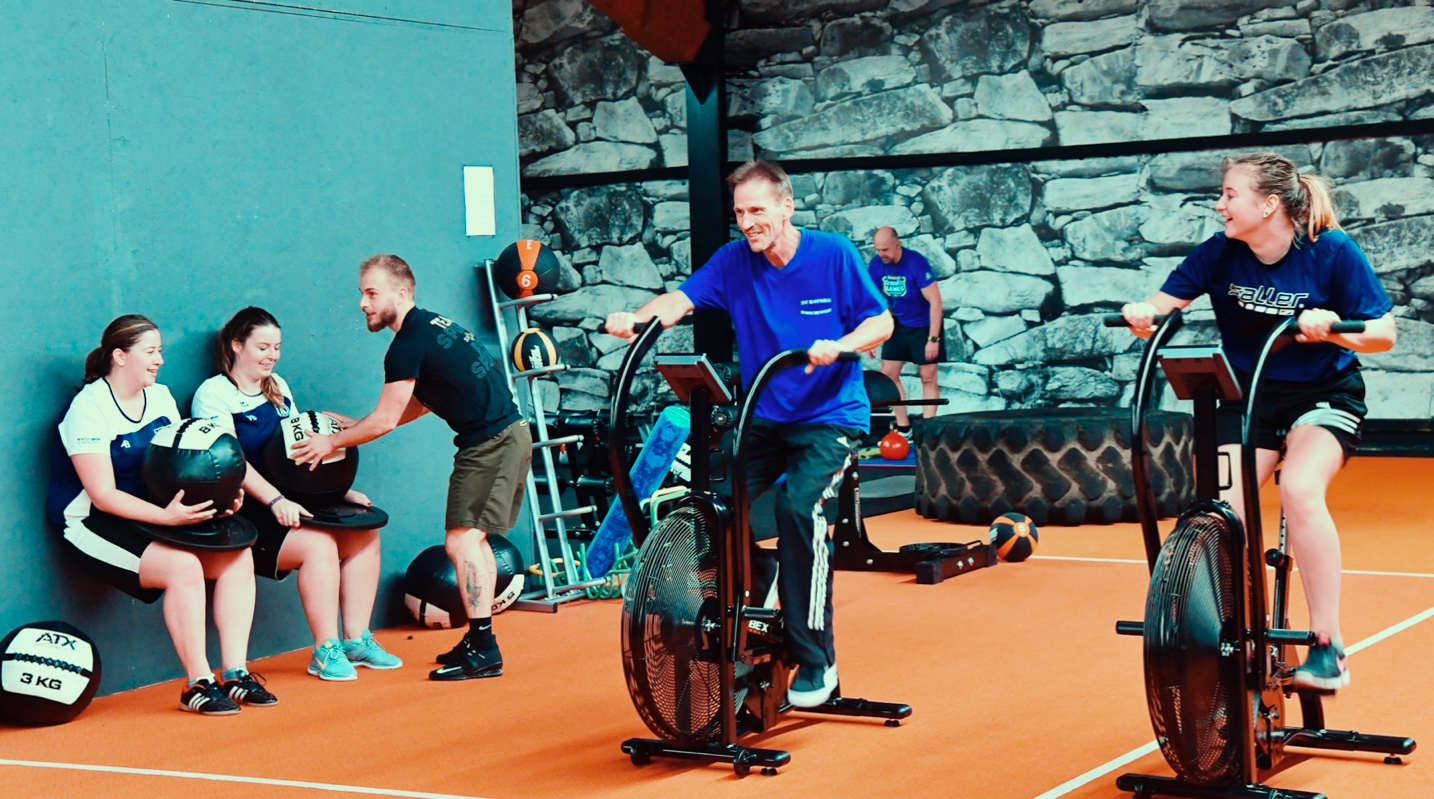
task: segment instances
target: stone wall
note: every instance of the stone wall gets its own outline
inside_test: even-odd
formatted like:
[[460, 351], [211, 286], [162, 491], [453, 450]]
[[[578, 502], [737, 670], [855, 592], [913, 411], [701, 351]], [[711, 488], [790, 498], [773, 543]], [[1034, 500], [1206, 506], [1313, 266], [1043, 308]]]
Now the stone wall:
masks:
[[[982, 150], [1219, 134], [1434, 117], [1434, 9], [1421, 5], [1339, 0], [1037, 0], [983, 4], [948, 0], [746, 0], [728, 49], [741, 72], [730, 80], [731, 157], [818, 157]], [[838, 172], [794, 176], [799, 224], [848, 234], [868, 256], [875, 227], [891, 224], [936, 267], [943, 297], [950, 362], [939, 373], [948, 412], [1126, 401], [1137, 355], [1129, 334], [1099, 328], [1097, 314], [1149, 294], [1187, 251], [1220, 227], [1213, 209], [1221, 153], [1200, 152], [917, 170]], [[520, 133], [524, 175], [539, 176], [683, 165], [686, 151], [682, 74], [648, 56], [579, 0], [520, 0], [514, 4], [518, 40]], [[605, 401], [608, 374], [622, 358], [616, 342], [594, 332], [601, 314], [639, 304], [690, 275], [685, 183], [651, 182], [528, 194], [522, 207], [529, 235], [547, 240], [567, 260], [569, 295], [532, 315], [553, 330], [573, 371], [559, 378], [563, 408], [591, 407]], [[1434, 136], [1330, 142], [1279, 149], [1335, 182], [1341, 215], [1395, 301], [1402, 340], [1394, 354], [1366, 357], [1372, 418], [1430, 418], [1434, 401]], [[1185, 338], [1208, 340], [1216, 336], [1203, 301]], [[669, 331], [663, 349], [690, 348], [690, 330]]]

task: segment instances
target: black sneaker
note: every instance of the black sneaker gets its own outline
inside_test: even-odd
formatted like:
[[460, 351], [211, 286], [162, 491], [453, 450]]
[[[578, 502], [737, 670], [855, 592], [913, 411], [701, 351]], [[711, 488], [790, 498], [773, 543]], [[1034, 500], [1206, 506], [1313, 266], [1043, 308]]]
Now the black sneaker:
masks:
[[258, 707], [266, 707], [276, 705], [279, 699], [265, 688], [266, 682], [262, 675], [246, 672], [237, 679], [227, 681], [222, 684], [223, 691], [235, 702]]
[[181, 695], [179, 706], [181, 710], [198, 713], [202, 715], [230, 715], [239, 713], [241, 709], [237, 703], [231, 699], [214, 679], [211, 677], [186, 688]]
[[435, 659], [438, 664], [445, 666], [450, 666], [459, 662], [464, 648], [468, 641], [466, 632], [464, 636], [450, 651], [439, 654]]
[[466, 638], [458, 646], [457, 661], [433, 671], [429, 675], [431, 680], [440, 681], [454, 681], [499, 676], [503, 674], [501, 654], [497, 645], [481, 651], [474, 648]]
[[838, 685], [837, 671], [834, 664], [826, 667], [814, 667], [799, 665], [795, 676], [789, 688], [787, 696], [788, 701], [793, 707], [802, 708], [816, 707], [829, 701], [835, 692]]
[[1309, 689], [1321, 691], [1335, 691], [1350, 684], [1350, 675], [1346, 665], [1346, 658], [1342, 646], [1323, 637], [1320, 642], [1310, 647], [1305, 662], [1294, 671], [1293, 683], [1296, 688]]

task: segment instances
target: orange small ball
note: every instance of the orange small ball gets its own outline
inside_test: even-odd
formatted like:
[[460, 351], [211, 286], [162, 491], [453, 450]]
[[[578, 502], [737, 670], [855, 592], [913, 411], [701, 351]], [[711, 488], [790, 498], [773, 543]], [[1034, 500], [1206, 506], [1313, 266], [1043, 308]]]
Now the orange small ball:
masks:
[[880, 454], [885, 460], [901, 460], [906, 458], [910, 451], [910, 442], [898, 431], [893, 429], [879, 441]]

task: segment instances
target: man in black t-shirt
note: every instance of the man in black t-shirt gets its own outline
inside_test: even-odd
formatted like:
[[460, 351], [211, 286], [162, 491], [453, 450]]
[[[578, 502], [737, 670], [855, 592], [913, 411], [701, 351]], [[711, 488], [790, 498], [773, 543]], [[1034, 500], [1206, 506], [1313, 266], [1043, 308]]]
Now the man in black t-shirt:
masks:
[[385, 383], [376, 409], [361, 420], [341, 419], [346, 429], [332, 436], [314, 435], [293, 448], [299, 463], [318, 463], [335, 449], [369, 442], [431, 410], [453, 428], [458, 449], [447, 500], [445, 549], [454, 564], [470, 630], [452, 650], [437, 657], [442, 667], [430, 673], [430, 679], [448, 681], [501, 675], [502, 658], [492, 632], [491, 617], [497, 570], [487, 532], [508, 532], [517, 522], [532, 454], [532, 439], [508, 389], [502, 365], [472, 334], [447, 318], [414, 306], [415, 281], [409, 265], [395, 255], [375, 255], [360, 265], [361, 304], [370, 332], [388, 328], [396, 332], [384, 361]]

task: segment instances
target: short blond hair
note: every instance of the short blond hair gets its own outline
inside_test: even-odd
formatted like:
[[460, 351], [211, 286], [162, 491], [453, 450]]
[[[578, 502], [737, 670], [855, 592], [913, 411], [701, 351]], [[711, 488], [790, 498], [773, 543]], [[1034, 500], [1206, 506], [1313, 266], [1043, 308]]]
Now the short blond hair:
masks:
[[378, 254], [368, 258], [361, 264], [360, 271], [361, 276], [374, 269], [382, 270], [393, 281], [400, 287], [407, 288], [411, 294], [416, 290], [416, 281], [410, 266], [399, 256], [391, 254]]
[[791, 182], [786, 172], [776, 162], [760, 159], [746, 161], [727, 177], [727, 182], [734, 190], [740, 185], [756, 180], [766, 181], [775, 187], [778, 199], [794, 199], [794, 194]]

